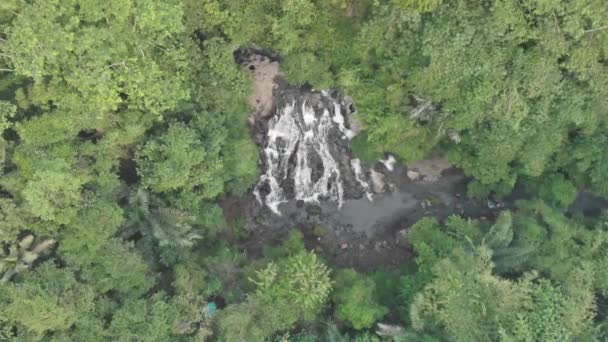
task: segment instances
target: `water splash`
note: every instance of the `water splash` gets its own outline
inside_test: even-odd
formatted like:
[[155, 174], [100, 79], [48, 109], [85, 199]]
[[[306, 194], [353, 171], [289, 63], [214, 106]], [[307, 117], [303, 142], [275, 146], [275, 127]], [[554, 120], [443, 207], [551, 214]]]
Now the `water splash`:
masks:
[[352, 159], [350, 162], [353, 170], [355, 174], [356, 179], [360, 185], [361, 185], [364, 190], [369, 201], [373, 201], [373, 195], [371, 191], [369, 183], [365, 180], [365, 177], [362, 170], [361, 163], [359, 159]]
[[396, 160], [393, 155], [388, 155], [388, 157], [384, 160], [380, 160], [381, 163], [385, 166], [388, 171], [394, 171], [394, 165], [396, 162]]

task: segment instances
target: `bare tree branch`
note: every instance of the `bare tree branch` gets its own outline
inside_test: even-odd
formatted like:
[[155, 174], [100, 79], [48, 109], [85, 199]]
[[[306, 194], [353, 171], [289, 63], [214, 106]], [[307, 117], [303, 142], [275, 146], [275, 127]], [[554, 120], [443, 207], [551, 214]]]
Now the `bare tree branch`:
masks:
[[5, 9], [10, 12], [14, 15], [16, 16], [20, 16], [20, 13], [16, 12], [15, 11], [10, 9]]
[[592, 29], [586, 30], [585, 29], [584, 33], [589, 33], [603, 30], [608, 29], [608, 25], [606, 25], [604, 26]]
[[12, 69], [0, 68], [0, 72], [4, 71], [5, 72], [14, 72], [14, 70]]
[[127, 62], [121, 61], [123, 62], [117, 62], [112, 64], [108, 66], [109, 68], [124, 67], [126, 69], [128, 69], [128, 67], [126, 63]]

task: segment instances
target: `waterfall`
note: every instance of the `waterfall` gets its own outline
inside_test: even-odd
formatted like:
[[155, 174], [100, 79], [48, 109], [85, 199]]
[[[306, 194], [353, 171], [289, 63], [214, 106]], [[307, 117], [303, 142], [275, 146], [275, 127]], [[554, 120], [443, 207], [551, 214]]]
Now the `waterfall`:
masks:
[[[279, 205], [292, 199], [318, 203], [322, 200], [336, 202], [340, 208], [344, 201], [344, 177], [352, 176], [352, 165], [348, 165], [345, 170], [343, 150], [338, 149], [339, 140], [349, 142], [354, 135], [349, 126], [344, 103], [325, 92], [319, 93], [315, 92], [284, 97], [273, 116], [267, 122], [266, 140], [261, 149], [266, 168], [254, 190], [254, 195], [260, 203], [264, 204], [275, 213], [280, 215]], [[359, 165], [357, 180], [368, 194], [369, 189]]]
[[366, 197], [370, 200], [368, 201], [373, 201], [373, 199], [369, 184], [365, 179], [365, 177], [362, 170], [361, 164], [359, 159], [352, 159], [350, 162], [353, 170], [355, 174], [355, 177], [357, 181], [362, 187], [366, 194]]

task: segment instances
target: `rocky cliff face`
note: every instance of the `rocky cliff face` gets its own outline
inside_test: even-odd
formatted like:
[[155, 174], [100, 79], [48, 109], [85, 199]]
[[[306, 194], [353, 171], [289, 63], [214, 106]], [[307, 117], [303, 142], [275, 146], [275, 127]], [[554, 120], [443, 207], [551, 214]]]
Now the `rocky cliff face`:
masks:
[[353, 105], [344, 100], [337, 92], [321, 92], [304, 90], [299, 88], [289, 88], [278, 93], [276, 109], [272, 116], [257, 121], [259, 145], [263, 161], [264, 170], [259, 182], [253, 192], [258, 201], [268, 207], [276, 214], [281, 215], [280, 204], [293, 200], [308, 203], [335, 202], [340, 208], [345, 200], [351, 198], [359, 198], [366, 194], [372, 199], [366, 170], [362, 169], [358, 160], [351, 157], [350, 140], [355, 136], [350, 123], [353, 112]]

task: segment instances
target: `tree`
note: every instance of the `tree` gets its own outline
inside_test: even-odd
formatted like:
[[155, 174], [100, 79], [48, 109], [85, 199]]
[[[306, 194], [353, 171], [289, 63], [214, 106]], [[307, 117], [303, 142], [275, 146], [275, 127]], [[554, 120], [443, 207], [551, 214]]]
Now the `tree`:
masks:
[[354, 328], [359, 330], [371, 327], [388, 312], [388, 309], [378, 304], [375, 299], [375, 285], [372, 279], [362, 276], [352, 269], [339, 270], [335, 277], [335, 288], [332, 297], [336, 307], [335, 311], [338, 319], [345, 321]]
[[402, 288], [401, 298], [409, 308], [410, 325], [420, 334], [438, 337], [447, 336], [456, 341], [483, 340], [547, 340], [592, 339], [596, 332], [593, 322], [597, 314], [596, 297], [605, 291], [604, 272], [599, 270], [605, 265], [606, 257], [603, 249], [606, 243], [602, 219], [582, 221], [564, 216], [562, 212], [539, 201], [519, 202], [517, 211], [501, 213], [493, 225], [451, 217], [442, 225], [431, 219], [423, 219], [412, 227], [409, 237], [417, 253], [416, 259], [417, 269], [413, 275], [404, 275], [401, 280]]
[[[516, 328], [511, 337], [504, 332], [501, 332], [505, 339], [518, 340], [530, 340], [557, 341], [571, 340], [579, 333], [583, 332], [590, 327], [594, 309], [592, 301], [588, 301], [585, 306], [580, 307], [580, 303], [575, 302], [573, 297], [569, 296], [568, 292], [554, 286], [549, 281], [541, 280], [531, 289], [531, 295], [533, 303], [531, 308], [520, 313]], [[581, 315], [575, 311], [582, 310], [583, 316]]]
[[19, 233], [27, 228], [29, 225], [31, 218], [27, 211], [21, 207], [17, 206], [13, 200], [6, 198], [0, 198], [0, 241], [7, 243], [16, 242]]
[[[176, 44], [176, 38], [182, 33], [184, 28], [181, 23], [182, 9], [178, 1], [166, 2], [155, 1], [142, 3], [127, 0], [105, 4], [84, 3], [78, 0], [48, 2], [38, 1], [21, 5], [19, 14], [13, 22], [3, 49], [11, 57], [10, 61], [16, 73], [33, 78], [37, 82], [43, 82], [43, 78], [50, 78], [49, 86], [57, 89], [58, 96], [52, 99], [59, 109], [78, 115], [84, 115], [89, 117], [102, 116], [117, 109], [127, 96], [130, 109], [142, 110], [157, 114], [173, 107], [189, 93], [183, 88], [184, 73], [183, 68], [186, 64], [184, 50]], [[77, 123], [82, 121], [75, 116], [69, 116], [70, 121], [78, 127], [83, 127]], [[55, 32], [52, 38], [48, 32]]]
[[106, 241], [96, 252], [92, 252], [85, 254], [73, 254], [68, 256], [68, 261], [71, 266], [79, 269], [81, 278], [92, 286], [98, 293], [103, 294], [112, 293], [125, 299], [138, 298], [147, 293], [156, 283], [157, 277], [148, 266], [146, 262], [133, 246], [116, 239]]
[[177, 337], [173, 334], [174, 329], [174, 325], [179, 314], [177, 306], [167, 300], [166, 296], [161, 293], [158, 293], [147, 299], [136, 299], [132, 298], [124, 303], [122, 307], [116, 311], [112, 318], [108, 333], [109, 338], [116, 341], [167, 341]]
[[[607, 335], [605, 301], [608, 296], [608, 231], [605, 216], [587, 217], [560, 209], [568, 206], [582, 187], [608, 195], [608, 95], [606, 6], [603, 0], [506, 1], [430, 0], [114, 0], [5, 0], [0, 3], [0, 278], [0, 340], [37, 341], [168, 341], [205, 340], [215, 328], [219, 341], [316, 340], [369, 342], [389, 338], [399, 341], [533, 341], [602, 340]], [[361, 275], [349, 269], [332, 274], [319, 255], [306, 252], [301, 233], [292, 232], [282, 246], [265, 249], [263, 259], [253, 260], [219, 233], [227, 225], [217, 198], [245, 194], [258, 177], [257, 150], [247, 125], [250, 79], [234, 59], [244, 50], [277, 53], [286, 83], [319, 89], [336, 88], [353, 98], [361, 133], [353, 143], [354, 152], [371, 164], [388, 151], [406, 163], [433, 153], [443, 154], [470, 177], [469, 195], [507, 195], [517, 183], [545, 201], [523, 201], [491, 222], [452, 216], [442, 220], [426, 218], [412, 226], [407, 238], [416, 255], [404, 268]], [[353, 329], [366, 329], [390, 310], [404, 318], [373, 331], [342, 332], [336, 324], [318, 324], [332, 315]], [[205, 306], [211, 296], [229, 303], [212, 316]]]
[[81, 316], [93, 311], [95, 294], [91, 288], [77, 281], [75, 275], [64, 269], [59, 269], [50, 262], [46, 262], [38, 267], [18, 284], [4, 285], [0, 292], [6, 303], [3, 307], [3, 318], [8, 322], [16, 327], [18, 334], [26, 339], [41, 339], [47, 332], [66, 331], [76, 324]]
[[166, 246], [179, 248], [192, 247], [196, 241], [202, 238], [202, 235], [196, 232], [195, 223], [195, 218], [187, 213], [173, 208], [157, 207], [154, 198], [151, 199], [149, 194], [143, 188], [138, 188], [133, 190], [128, 199], [130, 204], [127, 222], [125, 222], [126, 230], [124, 235], [128, 237], [138, 232], [142, 234], [148, 239], [152, 238], [157, 242], [159, 246]]
[[254, 342], [264, 342], [276, 332], [289, 329], [293, 323], [289, 318], [284, 317], [287, 303], [274, 303], [260, 296], [250, 296], [244, 303], [230, 305], [219, 314], [218, 321], [218, 341], [226, 342], [246, 340]]
[[[491, 274], [490, 253], [482, 248], [475, 257], [458, 252], [449, 260], [441, 261], [434, 270], [436, 278], [416, 297], [411, 309], [412, 326], [417, 330], [430, 329], [444, 329], [454, 341], [489, 340], [539, 340], [562, 341], [584, 333], [591, 326], [594, 313], [593, 294], [588, 284], [578, 288], [579, 293], [585, 293], [582, 298], [564, 291], [545, 280], [535, 281], [536, 276], [533, 272], [516, 283]], [[571, 322], [575, 325], [566, 324]]]
[[325, 265], [317, 259], [316, 254], [312, 253], [300, 252], [277, 263], [271, 262], [263, 269], [256, 272], [256, 278], [251, 280], [257, 285], [257, 294], [277, 302], [290, 303], [297, 316], [293, 319], [302, 318], [310, 320], [321, 310], [326, 303], [332, 288], [332, 283], [329, 277], [329, 271]]
[[229, 305], [219, 316], [219, 341], [234, 341], [244, 339], [263, 342], [277, 332], [290, 329], [299, 320], [313, 320], [327, 302], [331, 290], [332, 284], [327, 267], [314, 254], [303, 251], [275, 262], [268, 263], [266, 267], [255, 272], [255, 276], [250, 280], [256, 286], [256, 291], [248, 296], [246, 301], [238, 304]]
[[7, 142], [2, 136], [3, 132], [7, 129], [12, 126], [12, 122], [10, 121], [15, 115], [17, 110], [16, 106], [9, 102], [0, 100], [0, 170], [3, 171], [6, 158]]
[[431, 11], [442, 3], [442, 0], [401, 0], [397, 2], [405, 9], [411, 8], [418, 12], [422, 12]]
[[597, 269], [593, 274], [595, 279], [596, 289], [604, 292], [606, 287], [596, 286], [605, 283], [602, 279], [604, 272], [597, 272], [606, 261], [604, 249], [608, 242], [608, 237], [599, 222], [594, 226], [587, 227], [584, 222], [565, 217], [559, 210], [552, 208], [540, 201], [520, 202], [520, 208], [514, 218], [515, 233], [511, 246], [515, 248], [531, 250], [521, 262], [519, 268], [535, 269], [547, 275], [556, 282], [567, 283], [574, 271], [584, 268], [593, 267]]
[[64, 172], [60, 172], [44, 170], [40, 170], [34, 174], [33, 179], [28, 183], [23, 191], [24, 198], [32, 213], [44, 220], [64, 224], [71, 222], [76, 217], [77, 209], [81, 202], [80, 188], [84, 182], [83, 178], [76, 177]]
[[575, 200], [577, 193], [577, 187], [573, 182], [560, 173], [543, 176], [542, 179], [535, 179], [532, 181], [527, 181], [525, 182], [530, 192], [537, 193], [545, 202], [553, 204], [559, 207], [567, 207]]
[[79, 208], [76, 218], [68, 225], [63, 226], [59, 234], [60, 245], [59, 250], [61, 254], [75, 260], [84, 259], [82, 254], [89, 254], [93, 255], [103, 248], [107, 241], [113, 238], [124, 221], [125, 212], [117, 205], [119, 204], [97, 197], [91, 199], [87, 198]]
[[182, 124], [171, 124], [165, 133], [156, 140], [150, 141], [137, 153], [138, 171], [142, 177], [142, 183], [156, 192], [161, 192], [176, 189], [189, 189], [199, 186], [205, 186], [204, 197], [211, 198], [222, 192], [221, 161], [215, 150], [208, 151], [199, 140], [195, 131]]

